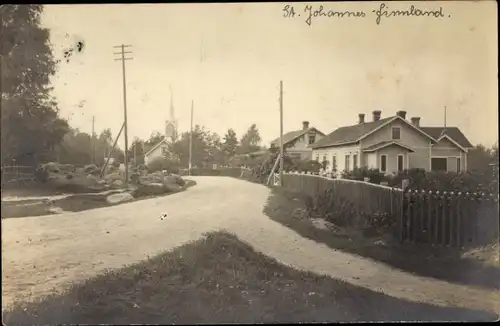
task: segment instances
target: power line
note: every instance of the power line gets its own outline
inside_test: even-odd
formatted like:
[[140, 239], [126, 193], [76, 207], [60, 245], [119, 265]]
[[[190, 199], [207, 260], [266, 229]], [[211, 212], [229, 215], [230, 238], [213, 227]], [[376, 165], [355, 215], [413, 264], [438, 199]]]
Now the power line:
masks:
[[118, 46], [114, 46], [114, 48], [119, 48], [122, 50], [119, 52], [114, 52], [115, 55], [120, 55], [120, 58], [115, 58], [114, 61], [122, 61], [123, 88], [123, 93], [124, 115], [124, 128], [125, 148], [124, 152], [125, 166], [125, 185], [128, 185], [128, 132], [127, 117], [127, 109], [126, 86], [126, 76], [125, 61], [134, 59], [130, 57], [128, 58], [125, 57], [125, 54], [132, 54], [132, 51], [125, 51], [125, 48], [131, 47], [131, 45], [125, 45], [123, 44]]

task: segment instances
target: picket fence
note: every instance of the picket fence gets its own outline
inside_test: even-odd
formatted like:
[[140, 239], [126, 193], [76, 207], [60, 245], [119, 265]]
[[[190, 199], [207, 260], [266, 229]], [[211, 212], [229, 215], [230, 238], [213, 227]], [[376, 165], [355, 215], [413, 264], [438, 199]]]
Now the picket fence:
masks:
[[34, 176], [35, 168], [31, 166], [22, 166], [15, 165], [11, 166], [1, 166], [1, 178], [2, 185], [17, 183], [25, 183], [30, 182], [34, 180]]
[[435, 246], [456, 247], [460, 248], [482, 244], [498, 237], [499, 224], [498, 211], [498, 197], [490, 194], [406, 190], [362, 181], [335, 179], [315, 174], [308, 174], [296, 172], [288, 172], [283, 174], [283, 188], [305, 194], [315, 198], [326, 192], [330, 192], [329, 201], [334, 203], [332, 207], [341, 207], [346, 201], [351, 204], [356, 218], [361, 215], [389, 219], [395, 223], [396, 233], [401, 242], [408, 242], [416, 244], [427, 244]]

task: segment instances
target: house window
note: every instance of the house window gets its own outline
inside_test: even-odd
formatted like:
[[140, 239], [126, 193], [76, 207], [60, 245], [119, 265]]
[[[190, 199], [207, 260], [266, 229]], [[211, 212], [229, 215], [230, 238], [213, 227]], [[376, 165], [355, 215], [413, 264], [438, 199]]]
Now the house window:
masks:
[[301, 158], [301, 154], [299, 153], [289, 153], [289, 156], [293, 159], [300, 160]]
[[393, 127], [392, 130], [392, 139], [395, 140], [400, 140], [401, 138], [401, 128], [399, 127]]
[[380, 160], [381, 158], [380, 165], [380, 171], [385, 173], [387, 170], [387, 155], [381, 155]]
[[353, 167], [355, 170], [358, 166], [358, 156], [359, 155], [355, 154], [353, 156]]
[[446, 157], [440, 158], [442, 157], [434, 157], [432, 158], [431, 159], [431, 171], [442, 172], [447, 172], [447, 159]]
[[457, 173], [460, 173], [461, 171], [461, 159], [459, 158], [456, 159], [457, 164], [456, 169]]
[[316, 135], [314, 134], [309, 134], [308, 143], [309, 145], [315, 143], [316, 137]]
[[345, 171], [349, 171], [350, 167], [350, 155], [346, 155], [345, 158]]
[[319, 154], [317, 154], [316, 157], [316, 161], [319, 162]]
[[398, 172], [402, 172], [404, 169], [404, 156], [401, 154], [400, 153], [397, 157], [397, 166]]
[[334, 154], [332, 157], [332, 170], [336, 170], [337, 165], [336, 161], [336, 157]]

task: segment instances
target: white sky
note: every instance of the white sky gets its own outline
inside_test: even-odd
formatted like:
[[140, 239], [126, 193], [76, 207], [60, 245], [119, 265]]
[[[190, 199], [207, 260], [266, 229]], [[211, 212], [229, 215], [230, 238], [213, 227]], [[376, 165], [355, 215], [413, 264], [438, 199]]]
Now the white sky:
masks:
[[[279, 136], [279, 80], [284, 81], [284, 132], [301, 128], [301, 121], [306, 120], [326, 134], [340, 126], [356, 123], [358, 113], [364, 112], [370, 120], [371, 110], [380, 109], [384, 118], [403, 108], [408, 112], [407, 117], [420, 116], [422, 125], [429, 126], [443, 125], [444, 105], [447, 105], [447, 125], [460, 127], [473, 143], [494, 144], [498, 136], [497, 26], [496, 1], [416, 3], [422, 9], [443, 6], [443, 11], [452, 17], [439, 20], [420, 17], [390, 18], [377, 25], [371, 10], [378, 8], [378, 3], [325, 3], [325, 7], [341, 10], [364, 10], [370, 16], [364, 19], [316, 19], [311, 26], [305, 25], [304, 18], [286, 19], [282, 17], [282, 4], [136, 4], [98, 5], [46, 5], [43, 19], [44, 25], [51, 29], [51, 40], [58, 58], [62, 57], [63, 50], [82, 40], [85, 44], [84, 52], [73, 55], [69, 63], [63, 62], [53, 81], [62, 116], [69, 119], [71, 125], [90, 133], [92, 116], [96, 119], [96, 133], [108, 126], [116, 136], [123, 120], [123, 108], [121, 62], [113, 60], [114, 45], [131, 44], [134, 60], [127, 62], [129, 143], [136, 135], [146, 140], [153, 131], [164, 131], [164, 120], [168, 117], [170, 97], [169, 84], [173, 87], [175, 109], [181, 131], [189, 129], [191, 99], [195, 101], [194, 123], [203, 125], [222, 136], [228, 128], [234, 128], [239, 136], [253, 123], [257, 124], [265, 144]], [[410, 3], [389, 3], [392, 9], [405, 9]], [[200, 63], [200, 48], [203, 39], [205, 60]], [[304, 5], [292, 3], [298, 13]]]

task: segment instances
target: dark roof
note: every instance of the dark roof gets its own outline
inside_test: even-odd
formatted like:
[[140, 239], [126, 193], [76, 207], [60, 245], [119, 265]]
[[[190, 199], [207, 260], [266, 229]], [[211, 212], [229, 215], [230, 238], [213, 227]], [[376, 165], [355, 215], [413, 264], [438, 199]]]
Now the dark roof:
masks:
[[378, 143], [363, 149], [363, 151], [369, 152], [378, 150], [389, 146], [393, 146], [393, 145], [402, 147], [410, 151], [410, 152], [414, 152], [414, 150], [410, 147], [395, 141], [382, 141]]
[[[339, 128], [310, 146], [313, 149], [333, 146], [351, 143], [353, 143], [367, 134], [391, 120], [397, 118], [397, 116], [393, 116], [375, 121], [343, 127]], [[457, 127], [446, 127], [446, 134], [463, 147], [468, 148], [473, 146], [464, 135]], [[444, 127], [420, 127], [419, 130], [436, 140], [440, 137]]]
[[[316, 129], [317, 128], [312, 127], [305, 130], [303, 129], [289, 132], [284, 134], [283, 137], [283, 143], [286, 144], [308, 132], [313, 130], [323, 135], [325, 134]], [[272, 144], [279, 144], [280, 142], [280, 137], [277, 138], [270, 143]]]
[[463, 147], [468, 148], [473, 146], [465, 136], [460, 130], [458, 127], [421, 127], [420, 129], [431, 136], [432, 137], [436, 139], [440, 138], [442, 135], [443, 130], [446, 129], [445, 134], [447, 135]]
[[317, 148], [333, 146], [345, 143], [355, 142], [361, 137], [394, 118], [395, 117], [388, 117], [380, 120], [349, 126], [341, 127], [337, 129], [331, 133], [310, 146], [312, 148]]

